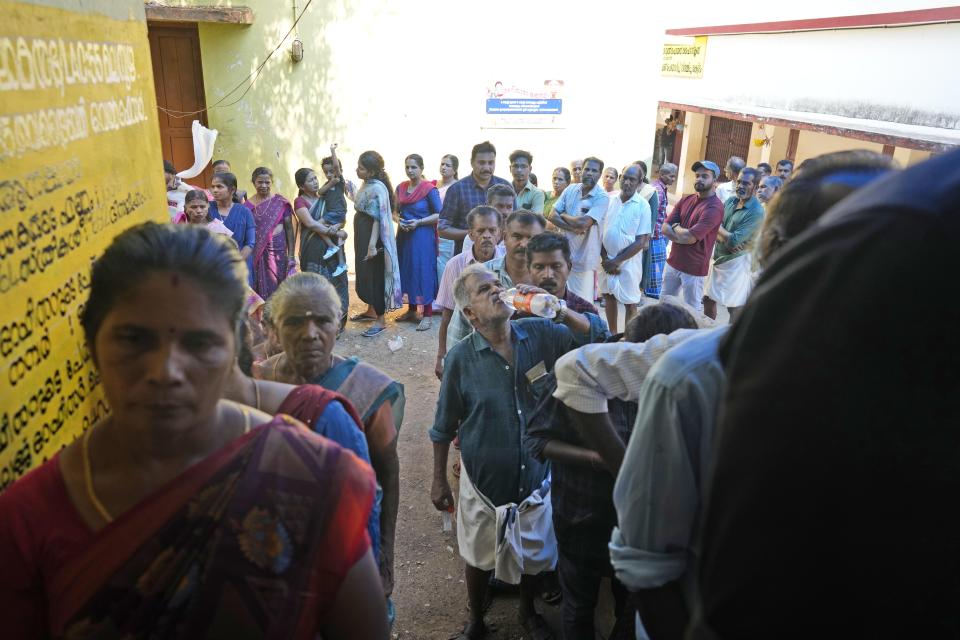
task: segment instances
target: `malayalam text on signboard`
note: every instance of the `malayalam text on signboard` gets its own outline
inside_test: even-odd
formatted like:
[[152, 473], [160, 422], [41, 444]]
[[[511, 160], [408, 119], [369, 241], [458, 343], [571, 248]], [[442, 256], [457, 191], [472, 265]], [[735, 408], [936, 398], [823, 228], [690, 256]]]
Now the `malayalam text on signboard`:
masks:
[[90, 286], [90, 264], [119, 231], [146, 220], [168, 221], [161, 182], [159, 139], [148, 42], [144, 20], [114, 20], [95, 11], [103, 2], [87, 2], [79, 12], [23, 3], [4, 3], [0, 31], [0, 337], [0, 491], [53, 454], [107, 412], [97, 375], [78, 320]]
[[661, 76], [668, 76], [692, 78], [702, 78], [703, 74], [707, 40], [706, 36], [697, 36], [692, 42], [682, 43], [667, 43], [663, 45]]

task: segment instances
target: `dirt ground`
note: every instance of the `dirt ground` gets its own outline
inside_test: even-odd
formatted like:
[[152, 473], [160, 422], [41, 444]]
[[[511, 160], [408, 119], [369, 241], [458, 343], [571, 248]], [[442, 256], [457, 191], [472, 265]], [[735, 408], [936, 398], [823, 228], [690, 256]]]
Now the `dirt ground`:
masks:
[[[386, 372], [404, 385], [406, 398], [405, 417], [399, 437], [400, 479], [401, 496], [397, 528], [394, 601], [397, 615], [392, 638], [416, 640], [446, 640], [461, 630], [468, 617], [466, 590], [463, 577], [463, 563], [457, 551], [456, 532], [442, 533], [440, 513], [434, 509], [429, 498], [432, 475], [432, 447], [427, 434], [433, 420], [440, 384], [433, 372], [436, 354], [439, 317], [435, 317], [431, 331], [417, 332], [415, 323], [396, 323], [393, 319], [402, 312], [388, 314], [387, 330], [374, 338], [366, 338], [360, 335], [370, 324], [349, 322], [336, 347], [336, 353], [347, 356], [354, 355]], [[507, 594], [495, 598], [486, 620], [496, 630], [487, 637], [499, 640], [523, 638], [523, 630], [517, 622], [518, 596]], [[538, 601], [538, 607], [559, 638], [558, 620], [559, 608]], [[403, 345], [397, 352], [391, 352], [386, 343], [394, 336], [403, 337]], [[603, 599], [597, 620], [610, 621], [609, 605]], [[351, 316], [366, 307], [351, 293]], [[450, 478], [455, 494], [458, 486], [451, 474]], [[456, 457], [451, 447], [451, 464]]]

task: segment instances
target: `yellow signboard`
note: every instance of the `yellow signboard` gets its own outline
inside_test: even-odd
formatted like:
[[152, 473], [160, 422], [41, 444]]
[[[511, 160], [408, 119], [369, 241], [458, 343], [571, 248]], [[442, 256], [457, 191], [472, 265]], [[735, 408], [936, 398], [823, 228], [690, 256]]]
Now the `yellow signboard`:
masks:
[[0, 9], [0, 491], [52, 455], [108, 411], [78, 320], [88, 293], [90, 262], [126, 227], [147, 220], [168, 221], [162, 182], [158, 124], [146, 27], [141, 0], [77, 2], [77, 12], [18, 2], [4, 2]]
[[681, 43], [667, 43], [663, 45], [663, 50], [661, 72], [661, 76], [668, 76], [692, 78], [702, 78], [706, 52], [707, 36], [698, 36], [693, 38], [693, 42]]

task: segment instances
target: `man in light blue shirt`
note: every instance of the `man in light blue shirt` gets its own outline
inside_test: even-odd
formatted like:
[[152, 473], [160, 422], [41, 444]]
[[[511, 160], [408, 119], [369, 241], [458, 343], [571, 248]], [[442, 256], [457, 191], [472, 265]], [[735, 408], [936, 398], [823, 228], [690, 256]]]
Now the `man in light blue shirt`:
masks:
[[[614, 489], [614, 501], [620, 526], [614, 529], [610, 544], [611, 560], [618, 577], [631, 591], [638, 594], [638, 613], [653, 637], [670, 637], [675, 628], [681, 636], [688, 616], [674, 614], [678, 607], [690, 612], [695, 590], [695, 571], [699, 550], [699, 524], [704, 488], [702, 483], [708, 467], [726, 378], [718, 354], [718, 347], [727, 330], [726, 326], [700, 332], [667, 352], [650, 371], [638, 396], [639, 414]], [[663, 441], [675, 442], [678, 446], [661, 447]]]
[[580, 184], [569, 184], [554, 205], [549, 221], [565, 233], [570, 243], [572, 267], [567, 284], [577, 296], [592, 302], [595, 298], [595, 276], [600, 264], [600, 230], [608, 205], [608, 195], [599, 184], [599, 178], [604, 166], [603, 161], [593, 157], [584, 158]]

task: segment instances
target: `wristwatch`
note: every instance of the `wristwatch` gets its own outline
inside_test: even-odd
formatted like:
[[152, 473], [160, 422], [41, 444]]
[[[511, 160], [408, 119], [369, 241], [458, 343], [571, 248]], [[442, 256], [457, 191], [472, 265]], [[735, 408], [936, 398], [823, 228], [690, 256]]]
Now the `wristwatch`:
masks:
[[562, 299], [558, 301], [559, 303], [559, 309], [556, 315], [553, 319], [554, 323], [560, 324], [564, 322], [566, 318], [568, 309], [566, 301]]

